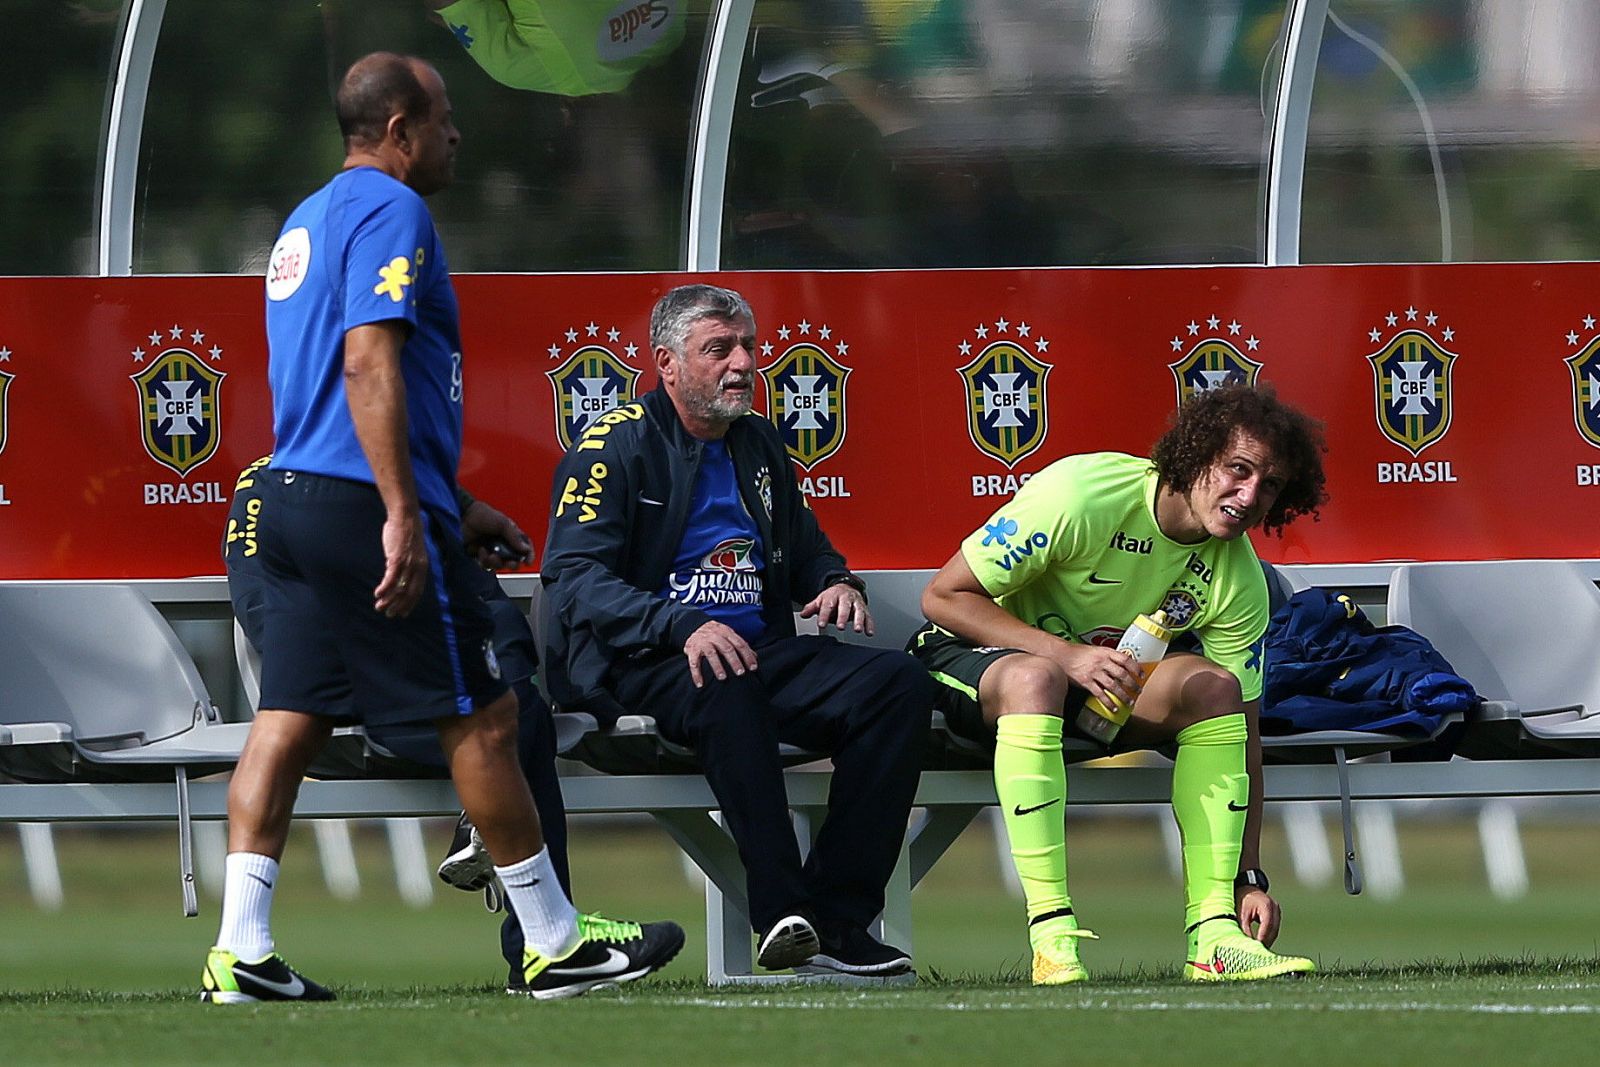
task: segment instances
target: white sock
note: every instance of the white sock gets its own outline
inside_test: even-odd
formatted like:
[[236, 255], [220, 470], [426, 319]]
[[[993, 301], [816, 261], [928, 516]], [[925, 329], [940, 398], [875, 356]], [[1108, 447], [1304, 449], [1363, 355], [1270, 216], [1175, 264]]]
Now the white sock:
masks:
[[255, 962], [271, 954], [275, 948], [270, 929], [270, 912], [279, 870], [278, 862], [264, 855], [246, 852], [233, 852], [226, 855], [221, 925], [215, 946], [232, 952], [243, 961]]
[[509, 903], [521, 926], [526, 945], [544, 957], [563, 958], [577, 946], [579, 939], [576, 923], [577, 912], [565, 895], [552, 865], [547, 848], [542, 848], [539, 852], [525, 860], [509, 866], [494, 868], [505, 890]]

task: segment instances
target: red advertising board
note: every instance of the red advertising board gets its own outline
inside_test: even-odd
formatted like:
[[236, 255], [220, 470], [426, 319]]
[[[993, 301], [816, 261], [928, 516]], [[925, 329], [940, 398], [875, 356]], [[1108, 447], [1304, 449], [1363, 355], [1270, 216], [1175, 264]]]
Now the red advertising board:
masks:
[[[856, 568], [935, 567], [1029, 475], [1063, 454], [1109, 449], [1146, 453], [1183, 393], [1242, 376], [1265, 382], [1327, 424], [1331, 501], [1318, 522], [1301, 521], [1278, 539], [1255, 536], [1263, 557], [1286, 563], [1598, 556], [1594, 519], [1600, 476], [1600, 264], [1528, 265], [741, 273], [714, 279], [744, 291], [758, 314], [758, 407], [780, 424], [823, 526]], [[0, 279], [0, 579], [174, 577], [221, 573], [218, 545], [235, 471], [272, 447], [260, 278]], [[542, 537], [554, 464], [570, 435], [635, 392], [653, 387], [646, 323], [654, 299], [687, 276], [679, 275], [460, 275], [468, 424], [461, 482]]]

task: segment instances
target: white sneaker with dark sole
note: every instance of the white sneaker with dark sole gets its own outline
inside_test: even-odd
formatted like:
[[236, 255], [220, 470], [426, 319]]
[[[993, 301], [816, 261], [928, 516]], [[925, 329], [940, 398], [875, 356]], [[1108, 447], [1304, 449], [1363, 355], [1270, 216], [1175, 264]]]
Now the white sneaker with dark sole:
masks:
[[758, 945], [757, 963], [767, 970], [786, 970], [806, 964], [819, 950], [820, 944], [816, 929], [804, 915], [792, 914], [778, 920], [763, 935]]
[[455, 888], [467, 891], [482, 890], [494, 880], [493, 860], [488, 852], [478, 831], [463, 812], [458, 821], [448, 854], [436, 870], [441, 881]]

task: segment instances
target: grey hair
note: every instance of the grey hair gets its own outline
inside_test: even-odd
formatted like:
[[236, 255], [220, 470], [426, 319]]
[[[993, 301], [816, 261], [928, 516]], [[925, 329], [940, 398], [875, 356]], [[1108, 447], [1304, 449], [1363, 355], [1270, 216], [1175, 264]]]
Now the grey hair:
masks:
[[691, 284], [674, 288], [664, 295], [653, 308], [650, 320], [650, 342], [653, 347], [665, 347], [676, 356], [682, 357], [687, 337], [694, 324], [705, 318], [716, 318], [725, 320], [746, 319], [754, 325], [755, 317], [748, 302], [741, 294], [733, 290], [706, 284]]

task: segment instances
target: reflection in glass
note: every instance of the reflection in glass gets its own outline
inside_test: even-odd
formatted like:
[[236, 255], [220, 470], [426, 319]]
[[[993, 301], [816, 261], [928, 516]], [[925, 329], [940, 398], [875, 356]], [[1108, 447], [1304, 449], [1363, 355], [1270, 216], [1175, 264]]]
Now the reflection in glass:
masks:
[[1301, 255], [1303, 262], [1478, 261], [1595, 258], [1600, 255], [1600, 181], [1596, 181], [1600, 84], [1592, 59], [1593, 43], [1600, 38], [1600, 7], [1587, 0], [1554, 0], [1534, 5], [1512, 0], [1337, 0], [1330, 5], [1312, 101], [1304, 195]]
[[800, 266], [877, 267], [1260, 261], [1259, 188], [1265, 132], [1263, 100], [1273, 98], [1282, 0], [1073, 0], [1034, 4], [981, 0], [757, 0], [736, 107], [724, 219], [723, 264], [728, 267]]
[[0, 275], [94, 273], [95, 188], [98, 175], [98, 146], [121, 4], [116, 0], [80, 0], [70, 3], [0, 4], [0, 92], [6, 102], [4, 135], [0, 143]]
[[329, 178], [343, 156], [330, 104], [334, 83], [352, 59], [378, 48], [418, 54], [436, 65], [446, 81], [463, 140], [455, 184], [431, 203], [456, 271], [553, 271], [674, 268], [682, 241], [682, 196], [693, 82], [705, 31], [705, 10], [677, 0], [613, 0], [603, 3], [466, 0], [444, 6], [432, 0], [325, 0], [321, 3], [263, 4], [251, 0], [168, 0], [147, 107], [135, 228], [135, 272], [257, 272], [283, 218], [298, 201]]

